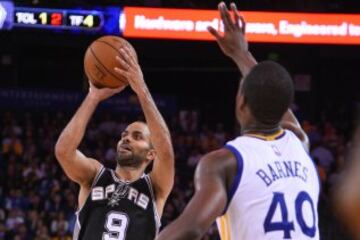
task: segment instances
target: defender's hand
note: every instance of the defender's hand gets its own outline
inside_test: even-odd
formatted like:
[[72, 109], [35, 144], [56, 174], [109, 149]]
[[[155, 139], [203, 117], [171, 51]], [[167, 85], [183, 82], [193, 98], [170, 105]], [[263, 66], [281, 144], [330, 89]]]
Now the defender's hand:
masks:
[[217, 42], [224, 54], [228, 56], [233, 59], [235, 58], [244, 57], [248, 54], [248, 43], [245, 37], [245, 32], [246, 24], [242, 16], [240, 16], [237, 10], [235, 3], [231, 3], [231, 8], [233, 12], [234, 19], [231, 18], [229, 11], [226, 6], [224, 2], [220, 2], [218, 6], [219, 11], [224, 25], [224, 33], [221, 37], [220, 32], [209, 26], [208, 31], [216, 38]]

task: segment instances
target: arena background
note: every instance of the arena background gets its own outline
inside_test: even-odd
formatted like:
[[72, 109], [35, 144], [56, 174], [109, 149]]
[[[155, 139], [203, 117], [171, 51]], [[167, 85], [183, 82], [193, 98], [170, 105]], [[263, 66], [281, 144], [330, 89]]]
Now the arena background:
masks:
[[[78, 188], [65, 177], [53, 154], [55, 141], [87, 91], [87, 81], [83, 71], [83, 57], [88, 45], [101, 35], [63, 32], [28, 28], [0, 32], [0, 107], [1, 122], [0, 126], [1, 142], [0, 169], [0, 239], [70, 239], [74, 225]], [[193, 175], [195, 167], [202, 154], [222, 146], [225, 141], [237, 135], [239, 130], [234, 117], [234, 100], [240, 75], [235, 65], [223, 55], [214, 41], [184, 41], [129, 38], [137, 51], [146, 81], [170, 127], [176, 154], [176, 177], [175, 186], [165, 208], [162, 221], [164, 226], [179, 215], [193, 193]], [[357, 44], [349, 45], [323, 44], [290, 44], [250, 43], [250, 49], [257, 60], [274, 60], [284, 65], [293, 76], [297, 90], [293, 109], [311, 139], [312, 153], [318, 167], [322, 183], [322, 190], [319, 208], [319, 222], [322, 239], [351, 239], [343, 225], [338, 222], [331, 199], [331, 191], [346, 163], [346, 158], [360, 103], [358, 68], [360, 61], [360, 37]], [[113, 166], [114, 147], [124, 126], [131, 120], [142, 118], [140, 109], [132, 92], [128, 89], [110, 101], [101, 105], [90, 124], [81, 148], [88, 155], [98, 159], [108, 166]], [[346, 13], [360, 14], [360, 5], [357, 0], [312, 1], [296, 0], [291, 1], [248, 0], [237, 3], [240, 10], [267, 11]], [[15, 2], [15, 6], [57, 8], [64, 9], [82, 6], [90, 9], [94, 6], [134, 6], [209, 9], [216, 9], [217, 1], [154, 0], [150, 1], [67, 1], [24, 0]], [[203, 239], [219, 239], [214, 226]]]

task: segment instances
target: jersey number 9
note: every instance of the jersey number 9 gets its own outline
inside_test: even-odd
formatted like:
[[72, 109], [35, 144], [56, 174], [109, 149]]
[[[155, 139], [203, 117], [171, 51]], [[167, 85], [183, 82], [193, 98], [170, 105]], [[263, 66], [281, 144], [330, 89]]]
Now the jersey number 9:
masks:
[[112, 211], [113, 212], [108, 213], [108, 214], [106, 218], [105, 226], [104, 226], [107, 231], [103, 233], [103, 240], [124, 240], [126, 236], [126, 231], [128, 226], [129, 220], [128, 216], [125, 213]]

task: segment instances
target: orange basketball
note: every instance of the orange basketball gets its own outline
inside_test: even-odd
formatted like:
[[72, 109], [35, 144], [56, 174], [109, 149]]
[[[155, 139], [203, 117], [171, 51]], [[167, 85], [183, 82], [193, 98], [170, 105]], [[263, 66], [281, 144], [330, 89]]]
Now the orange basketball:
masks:
[[121, 65], [116, 59], [116, 56], [122, 57], [120, 50], [123, 47], [127, 46], [131, 50], [131, 54], [137, 59], [137, 55], [134, 49], [130, 43], [124, 39], [120, 37], [114, 36], [104, 36], [94, 41], [88, 48], [85, 54], [84, 61], [84, 67], [85, 73], [90, 81], [97, 87], [102, 88], [117, 88], [128, 84], [127, 80], [120, 75], [115, 72], [113, 68], [118, 67], [124, 69]]

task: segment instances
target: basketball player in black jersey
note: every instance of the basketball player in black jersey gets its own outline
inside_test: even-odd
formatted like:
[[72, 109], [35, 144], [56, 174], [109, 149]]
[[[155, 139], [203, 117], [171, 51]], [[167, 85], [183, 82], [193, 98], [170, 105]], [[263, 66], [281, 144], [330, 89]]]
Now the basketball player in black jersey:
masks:
[[[135, 122], [129, 125], [122, 134], [121, 138], [117, 145], [117, 166], [115, 170], [104, 168], [101, 163], [94, 159], [85, 156], [77, 149], [84, 135], [86, 127], [91, 116], [100, 102], [120, 92], [124, 87], [116, 89], [99, 89], [90, 84], [89, 92], [80, 107], [59, 137], [55, 149], [56, 156], [60, 164], [69, 178], [80, 185], [80, 190], [78, 200], [77, 220], [73, 238], [81, 240], [153, 240], [159, 228], [161, 216], [165, 202], [172, 188], [174, 179], [174, 157], [170, 134], [165, 122], [158, 110], [144, 81], [141, 69], [128, 48], [121, 49], [122, 58], [116, 58], [127, 71], [115, 68], [116, 73], [127, 78], [130, 86], [137, 95], [145, 116], [147, 124], [140, 122]], [[153, 161], [152, 173], [144, 175], [145, 168]]]

